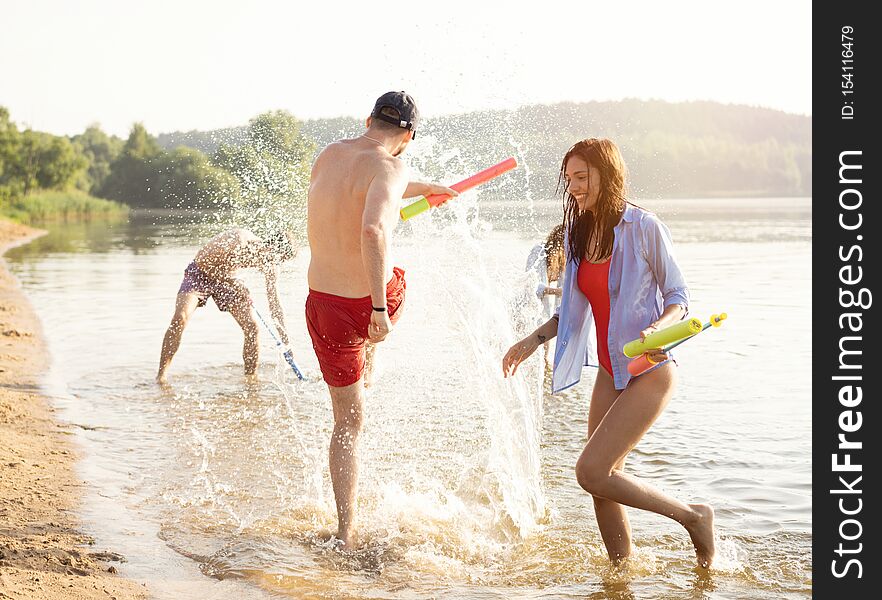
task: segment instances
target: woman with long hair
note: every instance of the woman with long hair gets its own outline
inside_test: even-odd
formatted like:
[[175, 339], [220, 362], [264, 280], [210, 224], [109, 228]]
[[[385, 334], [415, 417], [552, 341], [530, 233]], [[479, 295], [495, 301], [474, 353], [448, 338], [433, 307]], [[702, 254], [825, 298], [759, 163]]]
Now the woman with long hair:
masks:
[[588, 441], [576, 464], [577, 481], [593, 498], [597, 523], [611, 561], [618, 562], [631, 554], [631, 530], [625, 506], [658, 513], [679, 522], [689, 532], [700, 567], [709, 568], [714, 558], [713, 510], [709, 505], [683, 503], [624, 471], [625, 459], [664, 410], [673, 393], [677, 378], [676, 365], [669, 354], [657, 350], [652, 358], [659, 363], [639, 377], [630, 377], [622, 350], [624, 343], [675, 323], [687, 315], [689, 295], [686, 282], [674, 258], [669, 230], [655, 215], [625, 200], [625, 165], [618, 148], [610, 140], [590, 138], [576, 143], [563, 158], [558, 185], [564, 187], [564, 218], [566, 263], [561, 307], [553, 317], [510, 348], [503, 359], [503, 375], [508, 376], [541, 345], [557, 335], [551, 390], [555, 393], [578, 383], [583, 365], [599, 366], [591, 397], [588, 419]]

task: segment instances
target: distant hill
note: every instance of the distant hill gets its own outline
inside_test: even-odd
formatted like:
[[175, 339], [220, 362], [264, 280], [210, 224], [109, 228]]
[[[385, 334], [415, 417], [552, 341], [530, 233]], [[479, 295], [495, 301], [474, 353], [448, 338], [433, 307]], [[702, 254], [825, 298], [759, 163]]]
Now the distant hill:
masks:
[[[420, 128], [417, 140], [408, 151], [407, 160], [425, 176], [450, 182], [513, 154], [523, 167], [502, 182], [486, 186], [487, 200], [498, 198], [514, 199], [528, 194], [538, 201], [554, 195], [561, 158], [569, 146], [584, 137], [609, 137], [622, 148], [629, 171], [632, 198], [736, 196], [811, 196], [812, 118], [763, 108], [707, 102], [672, 103], [660, 101], [624, 100], [615, 102], [568, 103], [526, 106], [515, 110], [482, 111], [428, 118]], [[212, 154], [220, 143], [240, 144], [244, 139], [246, 126], [203, 132], [196, 131], [159, 134], [158, 143], [167, 149], [184, 145]], [[313, 138], [320, 148], [339, 138], [355, 136], [363, 131], [363, 119], [341, 118], [303, 121], [303, 133]]]

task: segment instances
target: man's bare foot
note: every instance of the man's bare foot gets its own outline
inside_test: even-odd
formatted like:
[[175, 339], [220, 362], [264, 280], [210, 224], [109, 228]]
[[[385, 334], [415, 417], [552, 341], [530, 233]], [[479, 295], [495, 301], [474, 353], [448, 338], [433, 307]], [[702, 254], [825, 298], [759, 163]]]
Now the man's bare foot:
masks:
[[685, 526], [689, 533], [694, 546], [699, 567], [706, 569], [710, 567], [713, 561], [715, 552], [714, 527], [714, 510], [710, 505], [702, 504], [689, 504], [696, 515], [693, 521]]
[[334, 537], [338, 544], [335, 549], [342, 551], [351, 551], [356, 549], [357, 540], [355, 533], [351, 531], [347, 532], [338, 532]]

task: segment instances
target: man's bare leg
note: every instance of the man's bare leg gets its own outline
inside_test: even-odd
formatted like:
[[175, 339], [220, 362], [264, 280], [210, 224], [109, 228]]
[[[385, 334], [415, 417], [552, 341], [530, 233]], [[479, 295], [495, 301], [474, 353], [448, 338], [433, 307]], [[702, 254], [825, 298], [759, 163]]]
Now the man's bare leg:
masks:
[[364, 392], [364, 382], [360, 378], [356, 383], [343, 387], [329, 387], [332, 402], [335, 425], [331, 436], [329, 451], [330, 472], [338, 513], [338, 531], [336, 537], [344, 543], [343, 549], [353, 549], [356, 542], [354, 523], [357, 504], [358, 468], [357, 454], [358, 440], [362, 425], [362, 415]]
[[198, 306], [199, 294], [191, 293], [181, 293], [177, 295], [174, 314], [170, 324], [164, 336], [161, 353], [159, 370], [155, 380], [160, 383], [165, 383], [168, 368], [172, 359], [179, 347], [183, 332], [191, 316]]
[[365, 347], [365, 365], [363, 375], [364, 388], [370, 388], [373, 382], [373, 378], [375, 363], [376, 345], [370, 342], [366, 342]]
[[229, 307], [229, 311], [241, 328], [244, 335], [243, 354], [244, 368], [246, 376], [253, 376], [256, 372], [259, 355], [259, 328], [253, 312], [251, 304], [242, 302]]

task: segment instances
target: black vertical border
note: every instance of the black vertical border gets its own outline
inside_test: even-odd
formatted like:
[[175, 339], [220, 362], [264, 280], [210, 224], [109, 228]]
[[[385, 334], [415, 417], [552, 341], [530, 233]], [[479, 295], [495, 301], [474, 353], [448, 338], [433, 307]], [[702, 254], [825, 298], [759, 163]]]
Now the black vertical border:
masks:
[[[877, 112], [882, 110], [878, 90], [882, 87], [878, 41], [882, 33], [882, 21], [870, 17], [872, 3], [826, 1], [812, 4], [813, 138], [813, 319], [813, 378], [812, 385], [813, 457], [813, 595], [817, 598], [882, 598], [882, 563], [878, 563], [880, 539], [878, 527], [880, 477], [878, 466], [882, 452], [878, 384], [882, 352], [873, 348], [882, 342], [878, 335], [875, 302], [882, 302], [882, 296], [874, 297], [869, 308], [840, 306], [840, 289], [879, 291], [875, 281], [878, 274], [882, 217], [879, 193], [879, 135]], [[859, 411], [862, 422], [859, 430], [845, 434], [849, 440], [862, 442], [861, 450], [839, 450], [840, 418], [846, 410], [855, 411], [846, 417], [853, 425]], [[860, 185], [840, 183], [840, 153], [860, 151], [860, 155], [850, 155], [848, 162], [862, 164]], [[849, 361], [862, 364], [861, 370], [840, 370], [840, 339], [844, 336], [860, 336], [860, 341], [848, 341], [849, 347], [863, 352]], [[838, 396], [843, 385], [861, 386], [862, 402], [851, 408], [841, 405]], [[861, 472], [833, 472], [833, 454], [851, 453], [851, 463], [861, 464]], [[848, 211], [840, 207], [840, 194], [847, 189], [858, 189], [861, 195], [860, 208]], [[862, 312], [862, 332], [840, 329], [840, 316], [852, 312]], [[853, 27], [852, 63], [843, 62], [843, 27]], [[840, 279], [840, 268], [853, 265], [846, 275], [855, 276], [860, 265], [863, 277], [859, 283], [845, 286]], [[830, 491], [844, 488], [840, 475], [861, 494], [835, 494]], [[840, 216], [849, 224], [854, 225], [860, 212], [862, 227], [849, 231], [840, 226]], [[853, 94], [843, 94], [847, 73], [852, 73]], [[833, 380], [834, 375], [860, 375], [861, 381]], [[843, 119], [844, 106], [854, 107], [853, 119]], [[859, 197], [848, 191], [845, 202], [854, 205]], [[846, 510], [862, 509], [852, 516], [841, 513], [840, 499]], [[854, 249], [847, 261], [842, 259], [855, 246], [861, 246], [862, 256]], [[860, 560], [860, 570], [854, 563], [846, 570], [848, 559]], [[860, 534], [855, 540], [842, 539], [840, 527], [848, 538]], [[840, 544], [853, 554], [837, 552]], [[847, 518], [861, 522], [859, 526], [852, 522], [842, 525]], [[833, 569], [846, 573], [837, 578]], [[863, 477], [855, 486], [855, 476]]]

